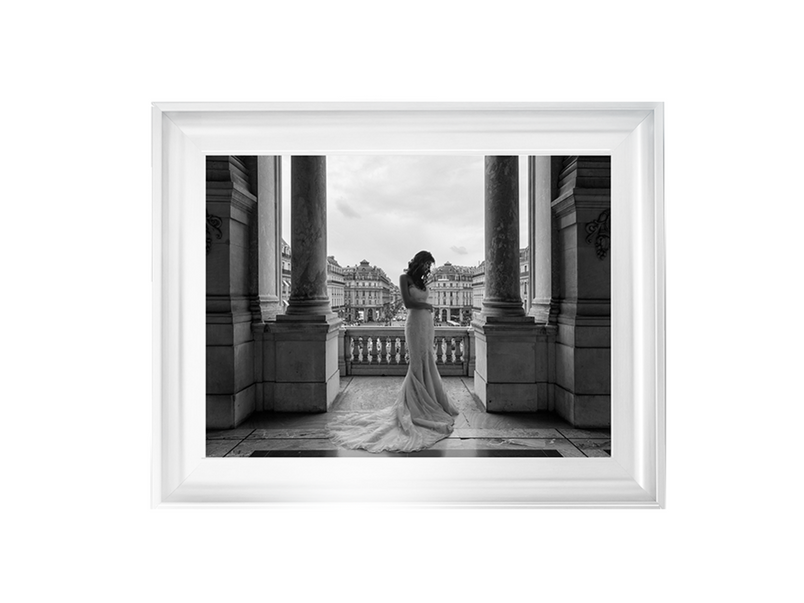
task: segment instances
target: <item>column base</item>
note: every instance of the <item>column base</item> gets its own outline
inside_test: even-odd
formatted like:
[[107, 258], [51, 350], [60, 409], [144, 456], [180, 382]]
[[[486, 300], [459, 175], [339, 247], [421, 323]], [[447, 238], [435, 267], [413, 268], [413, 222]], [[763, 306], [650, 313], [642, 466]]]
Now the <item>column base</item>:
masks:
[[304, 317], [313, 315], [318, 316], [337, 316], [332, 312], [331, 305], [329, 298], [308, 300], [298, 300], [291, 297], [288, 302], [288, 306], [285, 311], [285, 315], [292, 316]]
[[490, 300], [487, 298], [482, 301], [482, 307], [481, 316], [485, 318], [516, 318], [525, 317], [523, 305], [521, 300], [504, 301]]
[[273, 410], [284, 412], [326, 412], [336, 397], [340, 387], [339, 352], [338, 344], [341, 321], [335, 314], [325, 315], [281, 315], [267, 327], [271, 331], [275, 350], [272, 356], [274, 361]]
[[550, 356], [553, 352], [554, 329], [534, 323], [532, 317], [490, 317], [473, 323], [475, 334], [475, 362], [474, 381], [475, 393], [488, 412], [531, 412], [549, 409]]

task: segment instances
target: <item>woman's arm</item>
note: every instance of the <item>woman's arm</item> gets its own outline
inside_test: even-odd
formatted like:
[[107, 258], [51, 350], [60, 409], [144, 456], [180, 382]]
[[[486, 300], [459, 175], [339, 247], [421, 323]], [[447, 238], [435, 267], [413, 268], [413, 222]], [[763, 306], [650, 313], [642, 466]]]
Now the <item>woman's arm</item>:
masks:
[[413, 299], [410, 295], [408, 288], [411, 283], [410, 279], [407, 274], [402, 274], [400, 277], [400, 290], [405, 307], [409, 309], [425, 309], [432, 310], [433, 308], [431, 304], [417, 301]]

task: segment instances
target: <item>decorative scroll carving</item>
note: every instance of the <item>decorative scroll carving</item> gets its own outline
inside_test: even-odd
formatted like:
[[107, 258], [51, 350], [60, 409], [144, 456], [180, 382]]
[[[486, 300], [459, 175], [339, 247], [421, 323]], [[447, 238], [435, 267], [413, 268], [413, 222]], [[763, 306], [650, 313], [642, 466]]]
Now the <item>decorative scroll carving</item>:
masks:
[[588, 235], [586, 238], [586, 243], [592, 243], [593, 238], [597, 256], [601, 261], [605, 258], [610, 248], [610, 209], [602, 211], [596, 220], [588, 223], [585, 228]]
[[206, 253], [209, 254], [211, 249], [212, 239], [214, 233], [216, 239], [222, 239], [222, 232], [220, 227], [222, 226], [222, 220], [216, 216], [212, 215], [207, 210], [206, 219]]

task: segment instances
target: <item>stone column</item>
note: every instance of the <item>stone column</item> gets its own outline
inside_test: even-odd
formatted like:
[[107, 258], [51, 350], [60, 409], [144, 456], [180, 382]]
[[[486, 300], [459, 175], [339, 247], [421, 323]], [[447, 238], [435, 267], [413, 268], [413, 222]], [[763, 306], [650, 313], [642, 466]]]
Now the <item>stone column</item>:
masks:
[[552, 199], [551, 174], [551, 156], [536, 157], [532, 156], [529, 159], [529, 182], [528, 193], [529, 215], [528, 221], [529, 229], [529, 262], [530, 266], [529, 279], [531, 301], [529, 315], [534, 317], [536, 324], [548, 324], [550, 315], [552, 290], [552, 239], [551, 234], [552, 216], [551, 203]]
[[293, 156], [291, 162], [291, 236], [292, 270], [291, 291], [286, 314], [301, 316], [328, 315], [332, 314], [327, 288], [326, 185], [326, 156]]
[[473, 324], [475, 336], [475, 364], [474, 379], [475, 391], [487, 411], [534, 411], [547, 408], [548, 382], [548, 344], [546, 328], [535, 324], [533, 317], [525, 316], [520, 293], [518, 157], [485, 157], [485, 276], [484, 295], [480, 317]]
[[486, 262], [485, 291], [482, 313], [482, 317], [519, 317], [524, 315], [520, 293], [518, 156], [486, 156], [485, 161], [485, 256]]
[[273, 407], [275, 411], [320, 412], [327, 410], [337, 395], [340, 381], [339, 368], [338, 332], [342, 322], [332, 310], [327, 289], [326, 202], [326, 158], [322, 156], [294, 156], [291, 160], [291, 249], [292, 259], [291, 290], [285, 314], [278, 315], [275, 323], [269, 323], [275, 339], [275, 354], [267, 361], [272, 364], [266, 368], [266, 373], [273, 373], [275, 381]]

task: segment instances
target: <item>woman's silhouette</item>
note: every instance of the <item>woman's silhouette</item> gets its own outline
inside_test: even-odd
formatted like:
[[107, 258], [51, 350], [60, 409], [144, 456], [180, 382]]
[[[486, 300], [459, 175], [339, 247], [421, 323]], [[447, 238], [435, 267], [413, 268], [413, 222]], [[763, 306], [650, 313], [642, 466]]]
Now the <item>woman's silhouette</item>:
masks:
[[408, 268], [400, 277], [400, 288], [407, 315], [405, 334], [409, 355], [409, 363], [406, 377], [393, 405], [368, 413], [350, 413], [334, 419], [329, 425], [330, 434], [334, 442], [347, 448], [360, 448], [372, 452], [421, 450], [448, 436], [453, 431], [454, 417], [459, 413], [445, 393], [435, 361], [433, 349], [434, 331], [432, 314], [433, 308], [428, 302], [427, 280], [435, 260], [428, 251], [419, 251], [408, 264]]

